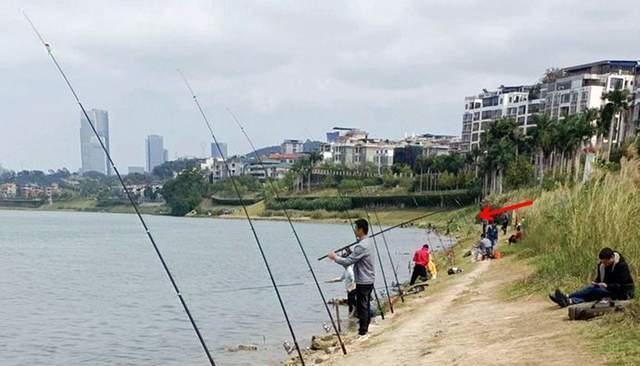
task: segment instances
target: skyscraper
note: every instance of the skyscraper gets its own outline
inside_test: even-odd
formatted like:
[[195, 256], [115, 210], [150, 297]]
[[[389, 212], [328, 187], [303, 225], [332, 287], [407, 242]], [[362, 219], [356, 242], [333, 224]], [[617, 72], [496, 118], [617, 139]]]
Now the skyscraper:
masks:
[[99, 140], [95, 135], [83, 113], [81, 115], [80, 140], [81, 144], [81, 172], [85, 173], [93, 171], [107, 175], [111, 175], [111, 167], [107, 159], [105, 154], [100, 145], [101, 140], [109, 153], [110, 149], [109, 130], [109, 117], [107, 111], [96, 109], [90, 109], [87, 113], [94, 125], [99, 135]]
[[160, 165], [165, 162], [165, 150], [163, 144], [163, 137], [158, 135], [148, 135], [146, 139], [146, 167], [147, 171], [151, 173], [155, 167]]
[[[211, 143], [211, 157], [216, 158], [221, 158], [220, 152], [219, 151], [215, 143]], [[224, 156], [224, 157], [228, 157], [228, 147], [226, 143], [220, 142], [219, 141], [220, 151], [221, 149]]]

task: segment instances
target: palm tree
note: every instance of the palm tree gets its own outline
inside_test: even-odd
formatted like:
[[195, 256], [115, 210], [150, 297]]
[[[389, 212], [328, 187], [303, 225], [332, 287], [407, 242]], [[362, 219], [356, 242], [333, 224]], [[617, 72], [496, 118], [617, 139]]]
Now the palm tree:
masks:
[[[626, 89], [616, 89], [602, 95], [602, 99], [607, 102], [603, 110], [603, 115], [610, 118], [608, 122], [608, 142], [606, 159], [609, 159], [612, 150], [614, 129], [618, 126], [614, 122], [618, 115], [620, 124], [618, 131], [623, 128], [623, 115], [629, 110], [631, 102], [630, 92]], [[621, 134], [619, 136], [617, 143], [620, 144]]]
[[534, 121], [536, 125], [536, 128], [532, 136], [537, 152], [537, 175], [540, 183], [542, 183], [544, 178], [544, 172], [546, 168], [546, 161], [548, 157], [553, 149], [553, 129], [556, 123], [556, 121], [548, 114], [538, 114], [533, 116]]

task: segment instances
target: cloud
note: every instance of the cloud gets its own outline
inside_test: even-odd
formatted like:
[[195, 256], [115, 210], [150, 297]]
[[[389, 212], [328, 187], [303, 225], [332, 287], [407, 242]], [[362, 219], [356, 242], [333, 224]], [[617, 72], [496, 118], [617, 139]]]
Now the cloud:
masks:
[[377, 136], [400, 137], [406, 132], [435, 132], [459, 133], [464, 96], [501, 85], [535, 82], [547, 67], [568, 65], [610, 58], [638, 58], [633, 45], [640, 30], [638, 6], [632, 0], [612, 0], [604, 7], [600, 2], [575, 0], [523, 2], [519, 1], [413, 1], [377, 2], [365, 1], [280, 2], [203, 0], [171, 1], [75, 1], [13, 0], [0, 3], [0, 46], [5, 57], [0, 58], [0, 82], [11, 87], [0, 89], [3, 106], [0, 110], [0, 164], [14, 168], [50, 168], [63, 166], [79, 168], [79, 111], [19, 11], [25, 9], [40, 28], [79, 91], [87, 107], [105, 108], [111, 112], [112, 149], [119, 165], [142, 165], [144, 158], [144, 136], [153, 133], [163, 134], [171, 155], [198, 155], [209, 140], [194, 109], [190, 98], [175, 69], [184, 69], [232, 153], [248, 151], [243, 139], [224, 110], [227, 106], [246, 119], [247, 127], [260, 145], [278, 144], [283, 138], [323, 138], [323, 133], [337, 123], [365, 128]]

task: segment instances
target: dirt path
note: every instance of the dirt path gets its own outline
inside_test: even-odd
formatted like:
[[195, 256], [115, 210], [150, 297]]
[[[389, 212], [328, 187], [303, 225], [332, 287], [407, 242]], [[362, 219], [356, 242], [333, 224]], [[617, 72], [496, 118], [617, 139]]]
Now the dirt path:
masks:
[[503, 260], [479, 263], [474, 269], [455, 278], [444, 288], [433, 295], [415, 299], [384, 324], [372, 330], [370, 339], [358, 345], [350, 345], [350, 353], [347, 357], [335, 356], [324, 363], [338, 366], [375, 365], [395, 366], [400, 365], [561, 365], [580, 364], [601, 365], [606, 361], [595, 356], [586, 345], [576, 340], [575, 333], [580, 326], [566, 321], [566, 310], [558, 310], [538, 297], [515, 301], [504, 300], [501, 290], [507, 284], [524, 275], [522, 266]]

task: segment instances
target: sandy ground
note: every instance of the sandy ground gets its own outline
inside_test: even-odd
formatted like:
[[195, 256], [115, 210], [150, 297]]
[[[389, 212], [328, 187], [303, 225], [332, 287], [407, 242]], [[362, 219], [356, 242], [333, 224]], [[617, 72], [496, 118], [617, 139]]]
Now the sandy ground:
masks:
[[394, 316], [372, 330], [370, 339], [359, 344], [350, 344], [348, 356], [335, 355], [321, 363], [338, 366], [375, 365], [393, 366], [402, 365], [562, 365], [580, 364], [601, 365], [606, 361], [595, 354], [575, 336], [581, 326], [568, 321], [566, 311], [553, 306], [539, 296], [514, 301], [506, 299], [503, 290], [507, 284], [527, 274], [525, 267], [506, 260], [479, 263], [467, 273], [461, 274], [431, 296], [428, 288], [426, 296], [413, 298], [408, 305], [398, 310]]

